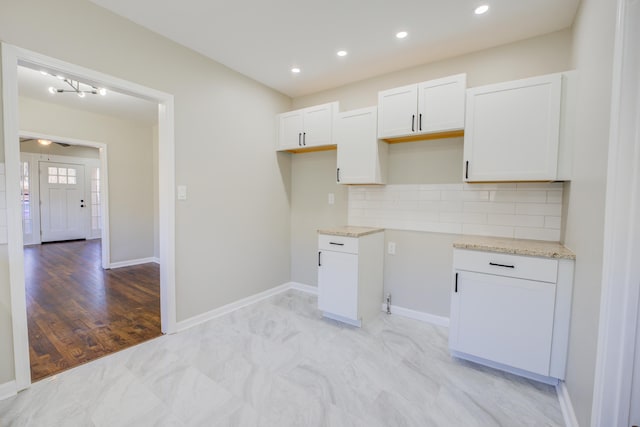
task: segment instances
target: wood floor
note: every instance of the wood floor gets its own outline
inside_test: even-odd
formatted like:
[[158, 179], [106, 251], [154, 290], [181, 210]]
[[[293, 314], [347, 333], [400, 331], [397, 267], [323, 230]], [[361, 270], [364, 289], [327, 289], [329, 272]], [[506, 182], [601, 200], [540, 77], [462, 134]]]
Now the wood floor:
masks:
[[161, 335], [159, 266], [153, 263], [104, 271], [101, 267], [101, 240], [91, 240], [48, 244], [25, 247], [25, 267], [28, 325], [32, 382]]

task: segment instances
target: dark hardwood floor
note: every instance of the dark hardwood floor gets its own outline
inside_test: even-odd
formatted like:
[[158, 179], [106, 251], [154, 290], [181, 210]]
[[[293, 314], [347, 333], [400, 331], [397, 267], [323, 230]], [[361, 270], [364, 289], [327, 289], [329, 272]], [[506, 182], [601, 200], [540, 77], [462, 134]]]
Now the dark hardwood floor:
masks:
[[48, 244], [24, 247], [28, 325], [32, 382], [161, 335], [160, 318], [160, 292], [159, 265], [153, 263], [104, 271], [101, 267], [101, 240], [91, 240]]

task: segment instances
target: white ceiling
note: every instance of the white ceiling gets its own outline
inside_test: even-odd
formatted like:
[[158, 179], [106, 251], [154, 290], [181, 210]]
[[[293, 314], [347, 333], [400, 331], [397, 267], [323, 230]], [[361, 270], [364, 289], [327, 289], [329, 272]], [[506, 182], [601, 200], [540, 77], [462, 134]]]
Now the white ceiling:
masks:
[[[567, 28], [572, 24], [580, 0], [270, 0], [181, 0], [90, 0], [95, 3], [211, 58], [274, 89], [293, 97], [307, 94], [439, 59], [458, 55]], [[481, 16], [473, 15], [474, 8], [483, 2], [490, 5], [489, 12]], [[409, 31], [409, 36], [402, 41], [393, 36], [400, 30]], [[343, 58], [336, 57], [336, 51], [346, 49], [350, 54]], [[289, 70], [295, 65], [303, 71], [295, 76]]]
[[[157, 104], [138, 98], [108, 90], [106, 96], [87, 94], [83, 99], [72, 93], [50, 94], [47, 88], [52, 87], [59, 89], [71, 89], [68, 85], [54, 76], [44, 75], [38, 70], [34, 70], [23, 66], [18, 66], [18, 85], [19, 95], [34, 99], [67, 107], [128, 120], [138, 121], [150, 125], [157, 123], [158, 108]], [[82, 88], [90, 89], [83, 85]]]

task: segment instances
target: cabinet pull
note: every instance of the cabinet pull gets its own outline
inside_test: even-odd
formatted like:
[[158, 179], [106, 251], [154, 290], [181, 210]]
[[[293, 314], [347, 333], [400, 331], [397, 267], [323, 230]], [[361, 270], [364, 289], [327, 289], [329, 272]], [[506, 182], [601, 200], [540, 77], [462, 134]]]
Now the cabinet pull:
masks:
[[301, 137], [301, 133], [298, 134], [299, 142], [299, 146], [302, 146]]
[[412, 132], [416, 131], [415, 130], [415, 115], [412, 115]]
[[302, 142], [305, 147], [306, 145], [306, 131], [305, 133], [304, 131], [303, 136]]
[[337, 168], [337, 182], [340, 182], [340, 168]]
[[455, 288], [454, 290], [456, 294], [458, 291], [458, 273], [456, 273], [455, 276]]
[[422, 131], [422, 115], [420, 112], [419, 117], [419, 131]]
[[515, 268], [515, 266], [513, 265], [500, 264], [498, 263], [489, 262], [489, 265], [494, 266], [508, 268]]
[[331, 245], [344, 246], [344, 243], [330, 242], [329, 242]]
[[469, 165], [469, 161], [466, 161], [465, 168], [465, 179], [468, 179], [468, 173]]
[[321, 266], [321, 251], [319, 251], [318, 254], [318, 266]]

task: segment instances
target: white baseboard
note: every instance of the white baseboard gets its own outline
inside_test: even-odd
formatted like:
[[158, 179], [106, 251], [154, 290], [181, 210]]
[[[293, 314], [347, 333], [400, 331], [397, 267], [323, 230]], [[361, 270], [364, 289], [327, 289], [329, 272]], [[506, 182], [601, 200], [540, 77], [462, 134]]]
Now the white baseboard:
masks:
[[563, 416], [565, 423], [566, 427], [580, 427], [569, 395], [568, 390], [564, 381], [560, 381], [556, 386], [557, 394]]
[[157, 264], [160, 264], [160, 258], [158, 257], [154, 257], [151, 259], [153, 259], [152, 263], [153, 262]]
[[[421, 321], [426, 323], [435, 324], [433, 325], [448, 327], [449, 325], [449, 318], [418, 311], [397, 306], [391, 305], [390, 307], [391, 313], [399, 316]], [[387, 311], [386, 303], [383, 303], [381, 307], [382, 311]]]
[[521, 369], [506, 365], [497, 362], [472, 355], [450, 349], [450, 353], [453, 357], [470, 361], [482, 365], [513, 374], [522, 377], [550, 385], [555, 386], [559, 383], [559, 379], [538, 374]]
[[17, 395], [17, 388], [16, 383], [15, 381], [11, 381], [6, 383], [0, 384], [0, 400], [3, 400], [14, 396]]
[[109, 268], [113, 269], [132, 266], [149, 263], [159, 263], [159, 258], [149, 257], [145, 258], [123, 261], [110, 263]]
[[290, 289], [294, 289], [300, 291], [315, 295], [318, 295], [318, 290], [317, 286], [312, 286], [296, 282], [289, 282], [288, 284]]
[[286, 283], [284, 284], [250, 296], [195, 316], [177, 323], [177, 331], [180, 332], [210, 320], [227, 314], [239, 309], [255, 303], [292, 288], [290, 283]]

